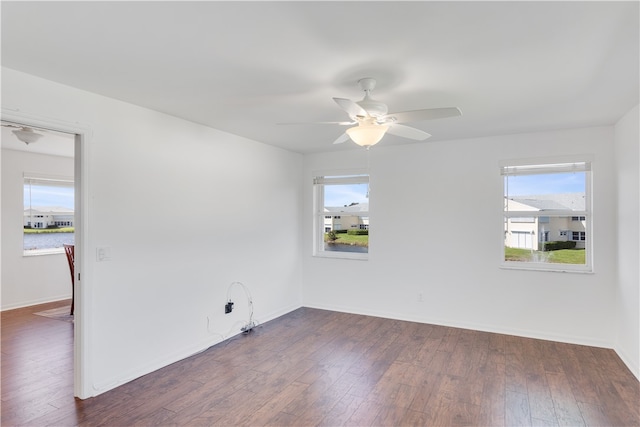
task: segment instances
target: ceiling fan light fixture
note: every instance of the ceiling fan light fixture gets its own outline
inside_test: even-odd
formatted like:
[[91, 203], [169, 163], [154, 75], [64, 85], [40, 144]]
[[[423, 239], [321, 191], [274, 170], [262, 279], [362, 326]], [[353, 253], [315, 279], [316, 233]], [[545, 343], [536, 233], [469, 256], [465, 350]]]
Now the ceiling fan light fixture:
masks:
[[347, 129], [346, 132], [353, 142], [364, 147], [369, 147], [375, 145], [382, 139], [389, 127], [388, 125], [366, 124], [359, 124], [361, 125]]
[[28, 145], [28, 144], [36, 142], [44, 135], [34, 132], [32, 128], [27, 127], [23, 127], [19, 130], [13, 130], [12, 133], [14, 133], [18, 139]]

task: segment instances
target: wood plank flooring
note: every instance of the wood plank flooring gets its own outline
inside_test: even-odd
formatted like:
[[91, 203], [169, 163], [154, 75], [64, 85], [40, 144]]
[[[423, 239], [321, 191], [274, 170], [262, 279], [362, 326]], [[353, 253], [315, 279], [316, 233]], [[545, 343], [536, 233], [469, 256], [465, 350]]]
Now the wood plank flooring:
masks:
[[191, 357], [105, 393], [84, 401], [73, 398], [72, 373], [73, 324], [37, 316], [31, 313], [55, 307], [56, 303], [2, 312], [1, 426], [142, 426], [146, 425], [167, 426], [460, 426], [640, 426], [640, 384], [612, 350], [306, 308], [302, 308], [256, 328], [251, 334], [238, 336]]

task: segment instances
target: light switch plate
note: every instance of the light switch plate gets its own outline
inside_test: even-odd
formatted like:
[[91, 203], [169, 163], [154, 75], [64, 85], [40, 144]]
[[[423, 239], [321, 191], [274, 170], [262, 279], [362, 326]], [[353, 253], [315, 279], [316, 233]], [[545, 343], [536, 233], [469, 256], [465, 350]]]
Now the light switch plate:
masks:
[[97, 261], [106, 261], [111, 259], [111, 248], [109, 247], [98, 247], [96, 253]]

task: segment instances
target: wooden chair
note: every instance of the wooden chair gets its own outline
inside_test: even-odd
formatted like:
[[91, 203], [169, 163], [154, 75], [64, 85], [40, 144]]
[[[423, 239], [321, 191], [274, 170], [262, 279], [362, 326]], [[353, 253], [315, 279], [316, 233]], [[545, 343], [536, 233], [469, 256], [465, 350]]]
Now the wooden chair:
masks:
[[70, 269], [72, 285], [72, 300], [70, 314], [73, 315], [74, 313], [75, 288], [74, 271], [74, 245], [70, 245], [64, 244], [64, 247], [68, 263]]

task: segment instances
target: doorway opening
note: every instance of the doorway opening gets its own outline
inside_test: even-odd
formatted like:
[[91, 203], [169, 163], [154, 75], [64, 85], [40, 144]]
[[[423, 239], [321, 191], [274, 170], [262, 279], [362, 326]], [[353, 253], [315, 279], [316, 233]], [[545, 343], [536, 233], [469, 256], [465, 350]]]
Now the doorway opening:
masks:
[[[13, 251], [16, 262], [23, 270], [27, 263], [34, 264], [40, 259], [49, 259], [49, 264], [53, 260], [52, 255], [59, 257], [64, 274], [62, 281], [66, 291], [58, 300], [75, 295], [75, 304], [73, 338], [73, 374], [74, 396], [82, 398], [90, 397], [90, 390], [83, 382], [86, 377], [85, 328], [87, 307], [82, 302], [86, 294], [80, 281], [84, 263], [83, 248], [83, 238], [86, 233], [83, 218], [82, 178], [85, 171], [83, 166], [86, 154], [85, 145], [91, 129], [76, 123], [70, 123], [2, 108], [2, 161], [6, 166], [10, 158], [26, 162], [17, 174], [17, 165], [13, 165], [12, 182], [5, 178], [9, 168], [3, 167], [2, 174], [3, 198], [3, 277], [8, 264], [5, 257], [9, 246]], [[56, 242], [43, 245], [39, 242], [28, 249], [24, 231], [28, 228], [37, 231], [45, 230], [57, 234], [67, 233], [67, 240], [71, 237], [75, 250], [75, 271], [71, 279], [63, 245], [70, 242]], [[16, 206], [11, 209], [12, 217], [7, 219], [6, 189], [9, 184], [14, 187], [11, 199]], [[27, 134], [28, 143], [16, 136], [15, 130], [32, 132], [42, 135], [34, 140]], [[33, 304], [18, 304], [13, 307], [5, 307], [5, 287], [3, 282], [3, 310]], [[9, 237], [5, 230], [12, 230], [12, 243], [5, 248], [5, 240]], [[56, 196], [56, 200], [44, 198], [52, 195]], [[29, 274], [33, 275], [34, 269], [28, 268]], [[41, 302], [46, 302], [49, 297], [45, 296]], [[55, 260], [55, 268], [60, 264]], [[27, 207], [26, 200], [31, 199]]]

